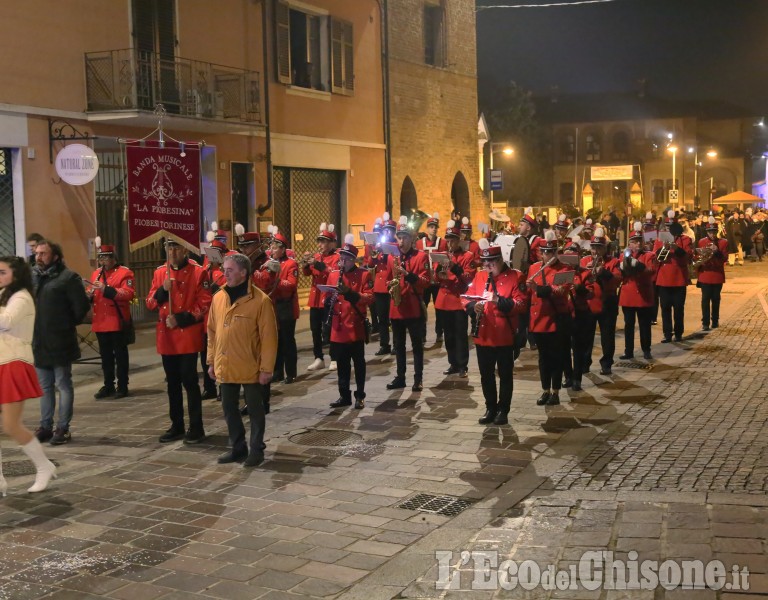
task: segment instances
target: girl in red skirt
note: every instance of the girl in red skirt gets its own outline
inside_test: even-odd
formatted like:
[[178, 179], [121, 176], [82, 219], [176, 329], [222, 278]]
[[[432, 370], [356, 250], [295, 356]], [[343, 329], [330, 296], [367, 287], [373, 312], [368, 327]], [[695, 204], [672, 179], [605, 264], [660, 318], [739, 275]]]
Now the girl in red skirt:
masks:
[[[0, 404], [3, 430], [21, 445], [23, 451], [35, 465], [37, 473], [34, 483], [27, 492], [40, 492], [45, 490], [51, 478], [56, 478], [56, 467], [46, 456], [40, 443], [31, 431], [24, 426], [21, 420], [24, 400], [43, 396], [33, 364], [32, 341], [35, 317], [35, 305], [32, 296], [32, 281], [30, 268], [24, 260], [18, 257], [0, 257]], [[6, 495], [7, 483], [2, 474], [2, 465], [0, 457], [0, 494]]]

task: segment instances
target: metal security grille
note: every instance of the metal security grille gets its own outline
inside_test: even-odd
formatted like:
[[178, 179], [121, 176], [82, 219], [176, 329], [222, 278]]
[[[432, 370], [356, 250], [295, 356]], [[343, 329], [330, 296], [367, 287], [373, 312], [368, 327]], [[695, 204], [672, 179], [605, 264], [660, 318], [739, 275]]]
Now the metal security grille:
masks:
[[[343, 237], [343, 233], [340, 221], [341, 209], [341, 172], [309, 169], [274, 168], [273, 186], [275, 209], [275, 224], [290, 239], [298, 259], [306, 252], [314, 252], [317, 246], [316, 239], [319, 225], [324, 222], [335, 224], [337, 235]], [[310, 287], [310, 277], [299, 276], [299, 288]]]
[[157, 266], [164, 260], [159, 243], [154, 243], [129, 253], [129, 241], [127, 221], [124, 217], [125, 211], [124, 189], [126, 174], [119, 151], [98, 153], [99, 161], [99, 168], [95, 183], [95, 188], [97, 223], [97, 232], [103, 243], [115, 245], [121, 262], [133, 270], [135, 276], [134, 285], [138, 301], [131, 305], [131, 310], [134, 321], [148, 320], [151, 316], [146, 310], [144, 300], [151, 286], [152, 275]]
[[627, 361], [622, 361], [614, 364], [614, 367], [634, 369], [643, 370], [649, 370], [653, 369], [654, 365], [649, 363], [643, 363]]
[[446, 516], [455, 516], [472, 505], [472, 501], [460, 498], [449, 496], [439, 496], [428, 494], [417, 494], [417, 495], [397, 505], [396, 507], [409, 510], [413, 510]]
[[289, 438], [291, 442], [300, 445], [316, 447], [342, 446], [357, 442], [363, 438], [357, 433], [340, 430], [321, 430], [323, 429], [304, 432], [293, 435]]
[[15, 240], [15, 226], [13, 192], [11, 153], [11, 149], [0, 148], [0, 255], [16, 255]]

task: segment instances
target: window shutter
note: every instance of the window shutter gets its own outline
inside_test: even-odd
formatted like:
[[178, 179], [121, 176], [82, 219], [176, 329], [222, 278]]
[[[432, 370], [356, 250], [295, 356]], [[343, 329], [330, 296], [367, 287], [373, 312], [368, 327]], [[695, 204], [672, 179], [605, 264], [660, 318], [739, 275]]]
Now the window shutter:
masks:
[[278, 82], [288, 84], [292, 83], [291, 74], [290, 37], [290, 11], [289, 6], [278, 0], [275, 3], [275, 35], [276, 73]]
[[330, 19], [331, 39], [331, 64], [332, 72], [331, 76], [332, 80], [331, 84], [332, 92], [341, 94], [345, 93], [344, 78], [344, 23], [336, 19]]
[[344, 60], [344, 84], [345, 92], [349, 95], [354, 95], [354, 74], [353, 63], [354, 65], [353, 27], [351, 23], [344, 23], [343, 38]]

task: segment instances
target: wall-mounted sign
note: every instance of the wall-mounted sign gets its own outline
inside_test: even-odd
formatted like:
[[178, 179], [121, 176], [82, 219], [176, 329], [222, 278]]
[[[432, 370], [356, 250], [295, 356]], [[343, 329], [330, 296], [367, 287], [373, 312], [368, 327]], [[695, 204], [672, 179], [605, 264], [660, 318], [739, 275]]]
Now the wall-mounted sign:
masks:
[[99, 162], [95, 152], [88, 146], [81, 144], [70, 144], [61, 149], [57, 155], [55, 161], [55, 168], [60, 178], [65, 182], [71, 185], [84, 185], [92, 181], [96, 176], [99, 166]]
[[591, 181], [597, 181], [632, 180], [633, 178], [633, 165], [620, 165], [618, 166], [611, 166], [591, 167]]

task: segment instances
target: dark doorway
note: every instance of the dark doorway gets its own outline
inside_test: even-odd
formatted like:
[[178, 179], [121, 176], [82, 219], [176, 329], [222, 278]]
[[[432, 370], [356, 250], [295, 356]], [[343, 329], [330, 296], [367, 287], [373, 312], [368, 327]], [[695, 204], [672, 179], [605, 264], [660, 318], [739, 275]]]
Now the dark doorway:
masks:
[[454, 212], [459, 214], [462, 217], [470, 215], [470, 196], [467, 182], [463, 174], [459, 171], [455, 176], [451, 188], [451, 196]]
[[251, 192], [253, 188], [252, 175], [253, 169], [251, 163], [237, 163], [233, 162], [231, 165], [231, 194], [233, 223], [241, 223], [248, 232], [251, 226], [249, 218], [251, 204]]

